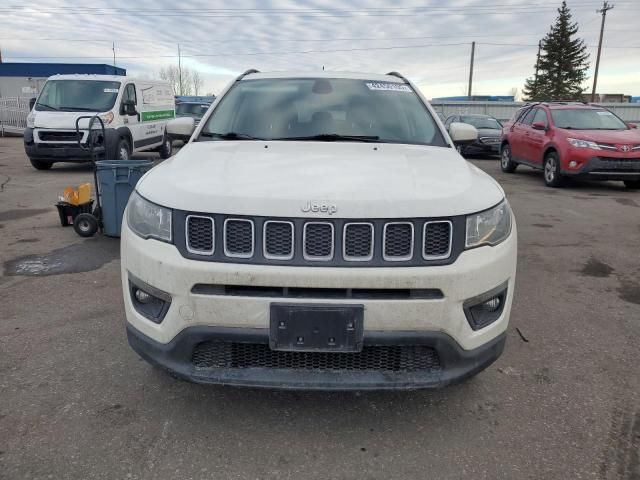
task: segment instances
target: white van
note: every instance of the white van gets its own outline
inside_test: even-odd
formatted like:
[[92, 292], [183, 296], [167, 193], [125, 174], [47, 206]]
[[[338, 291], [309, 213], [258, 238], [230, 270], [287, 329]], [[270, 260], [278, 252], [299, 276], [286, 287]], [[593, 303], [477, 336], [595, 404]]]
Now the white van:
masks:
[[[99, 115], [105, 125], [105, 139], [100, 139], [105, 145], [104, 159], [128, 159], [133, 152], [157, 150], [162, 158], [169, 158], [172, 150], [171, 139], [166, 135], [165, 128], [167, 120], [175, 117], [175, 102], [172, 89], [168, 83], [146, 80], [139, 80], [124, 76], [69, 74], [49, 77], [37, 99], [32, 100], [32, 110], [28, 116], [24, 137], [25, 150], [34, 168], [47, 171], [55, 162], [69, 162], [88, 161], [91, 157], [90, 151], [79, 146], [76, 125], [78, 118]], [[83, 118], [77, 123], [81, 134], [80, 142], [87, 145], [89, 118]], [[94, 122], [93, 128], [99, 128], [99, 122]]]

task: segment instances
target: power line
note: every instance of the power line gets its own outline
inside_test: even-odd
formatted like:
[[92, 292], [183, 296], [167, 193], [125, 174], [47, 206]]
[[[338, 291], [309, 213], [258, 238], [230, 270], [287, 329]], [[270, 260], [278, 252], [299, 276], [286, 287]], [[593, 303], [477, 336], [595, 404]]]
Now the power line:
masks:
[[[212, 54], [204, 53], [181, 54], [180, 58], [195, 58], [218, 57], [241, 56], [280, 55], [307, 54], [352, 52], [362, 51], [408, 49], [423, 48], [461, 46], [467, 46], [469, 43], [440, 43], [436, 44], [400, 45], [381, 47], [371, 47], [355, 48], [312, 50], [283, 51], [257, 52], [241, 52], [219, 53]], [[18, 59], [103, 59], [112, 57], [99, 56], [5, 56], [5, 58]], [[118, 59], [142, 59], [165, 58], [178, 58], [179, 56], [174, 54], [166, 55], [123, 56], [119, 56]], [[537, 44], [488, 43], [482, 42], [476, 42], [477, 45], [513, 47], [537, 47]], [[640, 46], [608, 46], [602, 48], [640, 49]]]
[[[394, 37], [357, 37], [297, 39], [289, 38], [270, 38], [270, 42], [289, 42], [302, 43], [325, 42], [352, 41], [381, 41], [414, 40], [448, 38], [480, 38], [503, 37], [543, 37], [547, 32], [541, 33], [508, 33], [476, 34], [461, 34], [437, 35]], [[96, 43], [112, 43], [113, 39], [68, 38], [55, 38], [51, 37], [33, 38], [0, 37], [0, 41], [48, 41], [71, 42]], [[224, 44], [240, 42], [246, 42], [245, 38], [234, 38], [236, 39], [216, 40], [207, 41], [197, 40], [199, 41], [180, 40], [180, 44]], [[128, 37], [132, 40], [126, 40], [127, 37], [118, 36], [118, 40], [119, 44], [125, 43], [140, 44], [144, 43], [153, 44], [157, 44], [164, 41], [168, 44], [173, 44], [172, 40], [161, 39], [157, 40], [141, 40], [135, 37]], [[637, 32], [637, 30], [615, 29], [609, 29], [608, 31], [617, 33], [632, 32]], [[580, 33], [596, 33], [600, 30], [583, 31]]]
[[[48, 13], [58, 15], [73, 15], [110, 16], [128, 14], [134, 15], [138, 18], [145, 17], [185, 17], [212, 18], [255, 18], [285, 16], [312, 17], [318, 18], [333, 17], [408, 17], [429, 15], [433, 16], [470, 15], [493, 15], [532, 14], [555, 10], [557, 5], [546, 4], [534, 6], [530, 5], [505, 5], [501, 9], [496, 5], [471, 7], [467, 6], [453, 7], [409, 7], [405, 10], [399, 9], [384, 11], [372, 9], [348, 10], [324, 10], [320, 9], [292, 10], [215, 10], [199, 9], [195, 10], [177, 9], [158, 9], [154, 11], [146, 9], [133, 9], [113, 8], [98, 10], [77, 7], [73, 9], [61, 10], [42, 8], [34, 11], [28, 7], [20, 7], [12, 9], [0, 9], [0, 13], [15, 13], [19, 11], [21, 15], [39, 15], [43, 13]], [[585, 3], [572, 8], [578, 10], [592, 8], [592, 4]]]

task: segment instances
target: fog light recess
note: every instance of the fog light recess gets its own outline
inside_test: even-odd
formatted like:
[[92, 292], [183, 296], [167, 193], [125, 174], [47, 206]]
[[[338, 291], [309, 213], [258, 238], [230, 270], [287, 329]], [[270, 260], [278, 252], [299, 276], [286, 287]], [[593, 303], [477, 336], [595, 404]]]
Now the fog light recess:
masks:
[[171, 304], [171, 296], [167, 293], [147, 284], [129, 273], [129, 288], [131, 300], [136, 311], [141, 315], [155, 323], [161, 323], [165, 316]]
[[478, 330], [487, 326], [496, 321], [501, 315], [504, 309], [504, 305], [506, 301], [507, 289], [508, 282], [505, 283], [494, 289], [476, 297], [471, 298], [464, 302], [463, 307], [465, 314], [470, 326], [474, 330]]

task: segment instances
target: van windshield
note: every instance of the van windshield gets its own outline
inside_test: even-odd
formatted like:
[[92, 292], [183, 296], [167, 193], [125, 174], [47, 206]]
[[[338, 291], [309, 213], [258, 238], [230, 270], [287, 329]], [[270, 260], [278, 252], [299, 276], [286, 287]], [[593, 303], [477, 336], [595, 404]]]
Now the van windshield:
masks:
[[345, 141], [351, 142], [366, 141], [394, 143], [447, 146], [444, 138], [427, 108], [410, 86], [404, 83], [350, 79], [308, 78], [272, 79], [243, 80], [236, 83], [220, 102], [202, 130], [199, 140], [254, 140]]
[[48, 111], [75, 111], [104, 112], [112, 109], [120, 88], [120, 82], [110, 81], [80, 80], [48, 80], [45, 85], [35, 105], [35, 110]]
[[197, 116], [202, 117], [209, 107], [209, 105], [197, 103], [178, 103], [176, 106], [176, 115], [181, 116], [186, 116], [193, 115]]

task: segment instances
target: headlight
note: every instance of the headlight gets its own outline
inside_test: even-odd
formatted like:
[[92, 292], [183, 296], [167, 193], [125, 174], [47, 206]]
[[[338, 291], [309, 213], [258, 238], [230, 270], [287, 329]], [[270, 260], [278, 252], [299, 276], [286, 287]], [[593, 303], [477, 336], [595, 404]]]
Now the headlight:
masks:
[[172, 239], [172, 211], [169, 209], [150, 202], [140, 196], [137, 192], [133, 192], [129, 200], [127, 208], [127, 222], [132, 231], [143, 238], [154, 238], [166, 242], [171, 243]]
[[511, 211], [507, 201], [505, 200], [495, 207], [479, 213], [467, 216], [466, 221], [466, 248], [471, 248], [483, 245], [495, 245], [500, 243], [508, 237], [511, 231]]
[[35, 126], [35, 116], [33, 113], [29, 113], [26, 119], [26, 127], [29, 128], [34, 128]]
[[600, 150], [600, 148], [598, 144], [594, 142], [586, 140], [570, 138], [567, 138], [568, 143], [569, 143], [573, 146], [579, 148], [589, 148], [593, 149]]
[[114, 114], [112, 112], [108, 112], [108, 113], [100, 115], [100, 119], [102, 120], [104, 125], [108, 125], [112, 122], [114, 118]]

